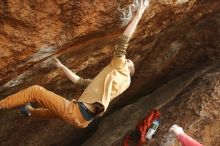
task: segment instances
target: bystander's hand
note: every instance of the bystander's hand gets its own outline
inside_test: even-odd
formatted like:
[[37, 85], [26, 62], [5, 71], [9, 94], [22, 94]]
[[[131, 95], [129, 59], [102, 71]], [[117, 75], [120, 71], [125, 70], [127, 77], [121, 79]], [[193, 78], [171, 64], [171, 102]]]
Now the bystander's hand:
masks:
[[183, 129], [179, 126], [177, 125], [173, 125], [170, 129], [169, 131], [175, 133], [177, 135], [184, 134], [184, 133]]

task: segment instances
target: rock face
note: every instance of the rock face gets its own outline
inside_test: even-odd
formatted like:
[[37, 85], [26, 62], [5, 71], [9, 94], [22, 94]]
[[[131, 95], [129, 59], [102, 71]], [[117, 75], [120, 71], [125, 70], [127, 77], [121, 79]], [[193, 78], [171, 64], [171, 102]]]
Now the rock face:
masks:
[[[76, 129], [57, 120], [45, 121], [37, 119], [27, 119], [19, 116], [15, 110], [9, 111], [0, 111], [0, 126], [0, 145], [20, 145], [24, 146], [35, 145], [112, 145], [120, 145], [125, 134], [132, 129], [145, 112], [156, 106], [160, 106], [163, 113], [161, 128], [156, 138], [161, 141], [159, 137], [163, 135], [172, 122], [182, 124], [187, 131], [206, 145], [216, 145], [220, 135], [212, 136], [218, 129], [219, 122], [218, 107], [219, 95], [218, 91], [219, 71], [217, 65], [210, 68], [204, 67], [196, 69], [200, 66], [211, 66], [219, 63], [220, 55], [220, 0], [161, 0], [157, 1], [151, 0], [150, 6], [146, 11], [129, 45], [127, 54], [136, 64], [136, 73], [132, 80], [131, 87], [125, 92], [104, 117], [96, 121], [89, 127], [85, 129]], [[0, 98], [4, 98], [11, 94], [34, 84], [38, 84], [67, 98], [78, 98], [83, 91], [74, 85], [58, 70], [52, 64], [51, 57], [56, 56], [68, 67], [84, 77], [92, 78], [110, 61], [113, 48], [124, 29], [120, 20], [121, 14], [118, 10], [118, 6], [123, 7], [127, 6], [132, 1], [112, 0], [90, 0], [86, 1], [80, 0], [76, 1], [72, 0], [1, 0], [0, 5]], [[115, 114], [122, 119], [109, 126], [109, 122]], [[167, 82], [183, 74], [174, 86]], [[152, 99], [153, 104], [146, 104], [151, 96], [157, 95], [157, 99]], [[116, 129], [113, 133], [102, 131], [106, 128]], [[160, 91], [164, 87], [173, 89], [173, 92]], [[122, 128], [122, 123], [129, 119], [126, 126]], [[137, 105], [143, 105], [142, 109], [137, 109]], [[165, 123], [168, 119], [172, 119], [169, 124]], [[140, 112], [134, 113], [135, 108]], [[128, 116], [129, 111], [134, 111]], [[164, 99], [165, 95], [170, 97]], [[95, 142], [98, 137], [100, 141]], [[186, 104], [187, 109], [183, 110]], [[196, 93], [196, 97], [191, 93]], [[212, 105], [210, 109], [208, 104]]]
[[[218, 66], [213, 67], [207, 67], [194, 70], [179, 77], [169, 82], [149, 95], [142, 98], [135, 103], [127, 106], [122, 109], [107, 117], [101, 122], [95, 134], [88, 139], [82, 146], [105, 146], [117, 146], [121, 145], [126, 135], [135, 129], [136, 124], [146, 115], [146, 111], [150, 111], [154, 108], [159, 108], [162, 114], [160, 121], [160, 126], [157, 132], [156, 138], [154, 136], [154, 141], [146, 143], [146, 146], [157, 146], [161, 144], [164, 136], [168, 131], [169, 128], [174, 124], [182, 125], [186, 132], [205, 145], [216, 145], [216, 143], [220, 144], [218, 131], [220, 122], [218, 120], [220, 116], [219, 111], [220, 104], [219, 99], [220, 89], [220, 70]], [[211, 128], [208, 131], [207, 128]], [[120, 116], [125, 115], [127, 116]]]

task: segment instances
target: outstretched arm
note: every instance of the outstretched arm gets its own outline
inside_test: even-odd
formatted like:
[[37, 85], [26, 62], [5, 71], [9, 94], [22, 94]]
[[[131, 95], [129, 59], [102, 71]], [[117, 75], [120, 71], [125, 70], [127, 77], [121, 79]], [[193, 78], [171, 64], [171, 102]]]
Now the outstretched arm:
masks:
[[62, 70], [67, 77], [74, 83], [82, 86], [87, 86], [91, 81], [91, 79], [84, 79], [80, 77], [74, 73], [60, 62], [57, 58], [54, 58], [55, 64], [56, 67]]
[[137, 25], [141, 18], [145, 10], [149, 5], [149, 0], [141, 0], [139, 6], [139, 7], [136, 14], [135, 15], [133, 19], [130, 23], [125, 30], [123, 34], [124, 35], [129, 38], [131, 38], [137, 26]]
[[140, 0], [140, 2], [137, 12], [134, 17], [133, 19], [130, 23], [126, 28], [123, 34], [117, 47], [116, 48], [114, 53], [116, 57], [121, 57], [125, 55], [126, 53], [126, 49], [128, 45], [128, 43], [134, 32], [137, 26], [137, 25], [141, 18], [145, 10], [149, 5], [149, 0]]

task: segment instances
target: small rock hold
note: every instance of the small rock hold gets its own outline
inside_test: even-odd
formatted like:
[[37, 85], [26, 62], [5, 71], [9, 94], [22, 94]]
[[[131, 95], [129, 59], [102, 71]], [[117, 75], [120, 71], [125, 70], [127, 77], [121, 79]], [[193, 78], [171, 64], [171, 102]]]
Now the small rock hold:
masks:
[[188, 2], [188, 0], [177, 0], [176, 3], [178, 5], [180, 5]]

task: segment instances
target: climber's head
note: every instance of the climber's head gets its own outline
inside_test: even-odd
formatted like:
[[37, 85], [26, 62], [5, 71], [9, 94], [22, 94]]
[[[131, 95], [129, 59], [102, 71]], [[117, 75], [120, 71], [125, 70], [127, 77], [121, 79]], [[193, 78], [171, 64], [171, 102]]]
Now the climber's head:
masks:
[[130, 59], [126, 59], [127, 63], [128, 63], [128, 67], [130, 72], [130, 75], [133, 76], [135, 72], [135, 68], [134, 64]]

